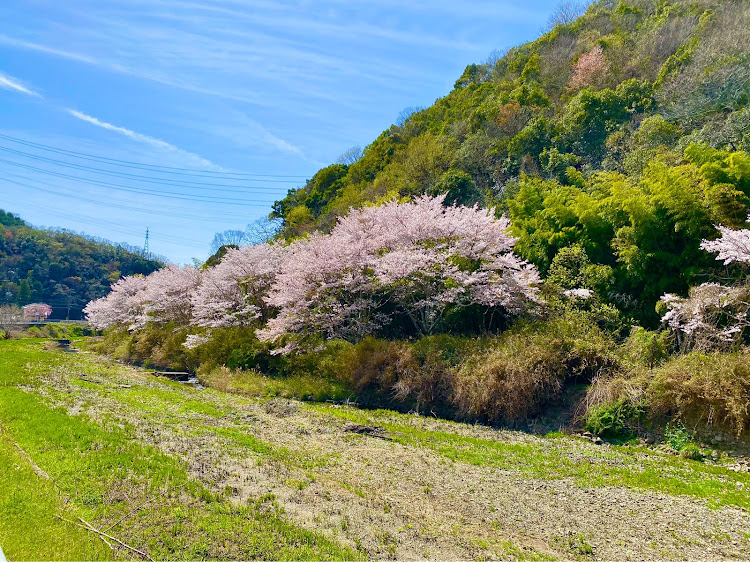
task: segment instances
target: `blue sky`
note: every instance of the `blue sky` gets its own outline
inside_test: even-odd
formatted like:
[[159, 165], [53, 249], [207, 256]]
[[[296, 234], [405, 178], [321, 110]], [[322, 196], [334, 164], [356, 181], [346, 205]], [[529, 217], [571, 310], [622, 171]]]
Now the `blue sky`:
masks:
[[558, 2], [544, 1], [395, 1], [131, 0], [2, 0], [0, 10], [0, 207], [36, 225], [61, 227], [142, 247], [147, 226], [150, 230], [150, 250], [179, 263], [206, 258], [213, 235], [218, 231], [241, 228], [270, 211], [270, 205], [353, 145], [366, 146], [408, 106], [427, 106], [448, 92], [467, 64], [484, 61], [489, 54], [535, 38]]

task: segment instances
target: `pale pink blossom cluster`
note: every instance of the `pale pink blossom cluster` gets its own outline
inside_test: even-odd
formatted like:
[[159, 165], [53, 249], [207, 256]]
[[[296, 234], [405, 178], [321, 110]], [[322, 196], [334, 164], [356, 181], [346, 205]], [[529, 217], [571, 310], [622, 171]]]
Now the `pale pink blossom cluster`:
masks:
[[718, 253], [716, 259], [724, 262], [724, 264], [739, 263], [750, 263], [750, 230], [746, 229], [740, 229], [736, 230], [723, 226], [716, 226], [722, 236], [715, 240], [703, 240], [701, 244], [701, 248], [708, 252], [713, 252]]
[[52, 309], [47, 303], [32, 303], [22, 307], [22, 314], [25, 319], [34, 321], [37, 320], [46, 320], [52, 313]]
[[186, 340], [183, 344], [186, 349], [193, 349], [198, 347], [210, 341], [210, 336], [195, 334], [190, 334], [186, 336]]
[[183, 325], [190, 321], [192, 313], [190, 302], [190, 295], [200, 284], [201, 272], [193, 266], [180, 267], [175, 265], [169, 265], [164, 268], [156, 271], [146, 277], [139, 275], [124, 277], [112, 286], [111, 292], [107, 296], [88, 303], [84, 310], [89, 321], [98, 329], [104, 329], [116, 326], [125, 326], [132, 331], [139, 329], [150, 322], [163, 323], [172, 321]]
[[264, 244], [230, 250], [218, 265], [203, 271], [192, 266], [180, 267], [172, 264], [145, 277], [138, 275], [126, 277], [115, 283], [107, 296], [89, 303], [84, 310], [90, 322], [99, 330], [117, 326], [125, 326], [131, 331], [136, 330], [151, 322], [157, 323], [174, 322], [179, 325], [192, 325], [209, 328], [237, 325], [249, 325], [256, 319], [264, 315], [267, 308], [264, 299], [278, 270], [284, 247], [279, 245]]
[[190, 297], [201, 284], [202, 272], [194, 266], [184, 266], [169, 265], [154, 272], [147, 277], [146, 287], [143, 293], [144, 302], [143, 306], [144, 320], [158, 323], [173, 322], [180, 325], [188, 324], [193, 317]]
[[748, 313], [750, 309], [750, 290], [747, 285], [729, 287], [714, 283], [705, 283], [690, 289], [688, 298], [683, 298], [670, 294], [665, 294], [660, 300], [666, 305], [667, 311], [661, 319], [677, 336], [678, 342], [683, 350], [697, 349], [705, 351], [713, 349], [730, 347], [741, 342], [744, 333], [750, 324]]
[[[750, 323], [748, 316], [750, 309], [750, 284], [745, 280], [733, 286], [726, 286], [715, 283], [707, 283], [691, 288], [687, 299], [666, 293], [661, 299], [668, 309], [661, 320], [676, 333], [683, 349], [698, 349], [707, 350], [735, 345], [741, 342]], [[736, 230], [723, 226], [716, 226], [721, 236], [715, 240], [703, 240], [700, 247], [706, 251], [717, 253], [716, 259], [727, 265], [734, 263], [745, 264], [750, 263], [750, 229], [740, 229]]]
[[143, 324], [145, 300], [144, 293], [147, 287], [147, 278], [141, 275], [126, 276], [113, 284], [110, 293], [106, 296], [88, 303], [84, 309], [87, 319], [97, 329], [106, 329], [117, 326], [124, 326], [133, 331]]
[[203, 274], [202, 282], [190, 296], [190, 302], [193, 312], [193, 323], [198, 326], [213, 328], [232, 326], [249, 326], [259, 319], [266, 320], [269, 312], [265, 299], [280, 267], [282, 258], [286, 250], [283, 245], [266, 243], [229, 250], [219, 264], [206, 270]]
[[538, 299], [539, 276], [535, 268], [511, 253], [515, 239], [507, 234], [508, 219], [495, 217], [493, 209], [444, 205], [444, 197], [423, 196], [410, 203], [387, 202], [383, 205], [354, 210], [341, 219], [329, 234], [316, 233], [287, 245], [267, 243], [230, 250], [217, 265], [202, 271], [193, 267], [168, 266], [148, 276], [129, 276], [114, 284], [110, 295], [87, 304], [86, 314], [95, 327], [102, 329], [120, 325], [134, 331], [151, 322], [194, 326], [200, 333], [191, 335], [185, 344], [189, 349], [205, 343], [212, 329], [231, 326], [254, 327], [259, 338], [277, 344], [280, 352], [290, 351], [306, 339], [339, 338], [355, 341], [382, 328], [399, 316], [410, 319], [419, 333], [432, 334], [449, 311], [475, 304], [515, 316]]
[[459, 206], [444, 206], [444, 197], [423, 196], [411, 202], [390, 201], [380, 206], [352, 210], [326, 235], [316, 234], [291, 246], [267, 301], [280, 311], [258, 334], [262, 340], [275, 341], [287, 335], [307, 336], [318, 333], [326, 337], [356, 340], [386, 325], [398, 314], [406, 315], [420, 333], [431, 334], [449, 309], [457, 309], [473, 304], [502, 308], [509, 314], [521, 313], [537, 296], [538, 272], [511, 252], [516, 239], [507, 234], [509, 223], [506, 218], [496, 219], [493, 209]]
[[581, 54], [578, 58], [573, 68], [574, 73], [569, 84], [569, 88], [573, 90], [577, 90], [584, 87], [594, 85], [600, 82], [605, 77], [609, 70], [609, 64], [606, 59], [603, 50], [601, 46], [597, 45], [590, 52]]
[[591, 298], [594, 294], [590, 289], [582, 288], [576, 288], [563, 291], [563, 295], [568, 298], [575, 299], [587, 300]]

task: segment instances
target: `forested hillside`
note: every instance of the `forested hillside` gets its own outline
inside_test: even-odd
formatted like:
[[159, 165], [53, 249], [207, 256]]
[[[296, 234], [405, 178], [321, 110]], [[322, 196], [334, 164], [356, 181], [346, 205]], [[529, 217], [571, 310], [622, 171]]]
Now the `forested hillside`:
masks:
[[148, 274], [162, 266], [161, 262], [147, 258], [135, 251], [66, 231], [42, 230], [30, 226], [17, 216], [0, 210], [0, 304], [23, 305], [36, 302], [45, 302], [53, 308], [52, 319], [81, 319], [82, 309], [86, 303], [107, 293], [111, 284], [124, 275]]
[[354, 164], [335, 164], [319, 171], [306, 185], [275, 204], [273, 215], [284, 220], [284, 235], [293, 238], [316, 229], [328, 232], [347, 209], [396, 197], [448, 193], [447, 202], [497, 208], [511, 217], [513, 234], [520, 238], [514, 250], [546, 273], [561, 248], [579, 244], [592, 262], [606, 267], [596, 289], [630, 316], [653, 325], [658, 319], [653, 306], [664, 291], [686, 291], [690, 283], [711, 273], [713, 258], [698, 250], [700, 239], [715, 236], [714, 223], [738, 226], [745, 221], [750, 190], [750, 161], [743, 151], [750, 150], [750, 112], [746, 107], [750, 93], [750, 9], [745, 1], [595, 1], [580, 19], [560, 24], [536, 41], [509, 50], [504, 56], [468, 66], [450, 94], [382, 133]]

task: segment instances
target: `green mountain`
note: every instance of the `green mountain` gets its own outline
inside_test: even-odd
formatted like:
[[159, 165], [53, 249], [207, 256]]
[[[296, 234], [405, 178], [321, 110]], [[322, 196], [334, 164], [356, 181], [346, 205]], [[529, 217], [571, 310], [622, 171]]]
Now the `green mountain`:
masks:
[[164, 265], [159, 261], [145, 256], [135, 248], [128, 248], [67, 231], [34, 228], [13, 214], [0, 210], [0, 304], [24, 305], [33, 302], [45, 302], [53, 307], [52, 319], [80, 319], [86, 303], [109, 292], [110, 285], [124, 275], [147, 274]]
[[515, 250], [547, 273], [561, 248], [580, 245], [593, 263], [609, 269], [598, 287], [605, 299], [641, 322], [655, 322], [654, 303], [663, 292], [683, 292], [714, 267], [713, 257], [699, 250], [700, 239], [715, 236], [714, 224], [741, 225], [747, 217], [750, 192], [750, 149], [750, 5], [744, 1], [678, 0], [599, 0], [573, 21], [562, 20], [543, 36], [484, 63], [469, 65], [448, 95], [384, 131], [353, 164], [333, 164], [317, 172], [305, 185], [274, 204], [272, 216], [283, 220], [283, 235], [289, 239], [314, 230], [328, 231], [349, 208], [387, 199], [448, 192], [447, 202], [493, 207], [510, 215], [519, 241]]

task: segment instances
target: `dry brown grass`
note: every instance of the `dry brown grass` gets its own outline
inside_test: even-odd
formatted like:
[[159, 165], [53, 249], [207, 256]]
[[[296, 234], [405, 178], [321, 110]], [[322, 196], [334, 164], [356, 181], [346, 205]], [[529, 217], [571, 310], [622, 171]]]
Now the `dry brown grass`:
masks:
[[645, 368], [635, 369], [628, 373], [602, 377], [595, 380], [589, 389], [579, 417], [599, 406], [615, 403], [624, 399], [632, 403], [644, 406], [650, 417], [656, 420], [679, 419], [692, 427], [704, 429], [727, 429], [739, 436], [750, 429], [750, 352], [726, 353], [717, 352], [709, 354], [693, 352], [672, 359], [661, 366], [651, 370]]
[[646, 388], [645, 398], [649, 407], [655, 415], [668, 416], [677, 416], [694, 425], [711, 426], [724, 426], [730, 428], [739, 436], [750, 427], [750, 352], [728, 354], [724, 353], [714, 353], [706, 355], [697, 353], [688, 354], [673, 360], [656, 370], [652, 379]]
[[386, 341], [369, 338], [344, 351], [337, 362], [339, 377], [366, 401], [377, 405], [432, 412], [454, 418], [495, 422], [513, 421], [540, 414], [545, 407], [553, 405], [562, 397], [565, 385], [571, 382], [587, 382], [599, 374], [619, 369], [618, 363], [612, 352], [615, 346], [593, 325], [579, 319], [557, 319], [519, 326], [497, 338], [474, 340], [441, 336], [424, 339], [414, 343]]
[[406, 379], [411, 372], [418, 370], [419, 366], [414, 355], [405, 342], [381, 340], [370, 337], [343, 352], [337, 363], [341, 370], [340, 375], [341, 379], [355, 390], [360, 392], [370, 389], [374, 389], [381, 392], [395, 390], [399, 380]]
[[474, 357], [459, 369], [453, 383], [453, 402], [466, 417], [485, 419], [491, 421], [510, 421], [537, 415], [547, 406], [552, 405], [560, 399], [566, 382], [589, 381], [602, 373], [618, 370], [617, 361], [611, 353], [612, 345], [596, 327], [560, 318], [544, 324], [529, 326], [505, 335], [498, 339], [497, 345], [485, 353]]

